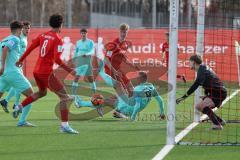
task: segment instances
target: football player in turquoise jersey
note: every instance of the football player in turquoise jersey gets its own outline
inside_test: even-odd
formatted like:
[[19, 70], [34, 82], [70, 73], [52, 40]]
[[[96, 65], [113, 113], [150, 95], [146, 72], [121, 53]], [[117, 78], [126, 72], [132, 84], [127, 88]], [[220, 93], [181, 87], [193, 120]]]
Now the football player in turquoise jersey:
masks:
[[[147, 75], [145, 72], [141, 71], [137, 74], [139, 75], [137, 81], [137, 86], [135, 86], [133, 92], [133, 96], [129, 98], [126, 94], [119, 95], [118, 97], [113, 97], [107, 98], [103, 101], [105, 101], [105, 105], [107, 105], [115, 107], [115, 111], [113, 116], [117, 118], [128, 118], [129, 115], [131, 119], [131, 120], [135, 120], [138, 113], [145, 109], [153, 97], [157, 100], [160, 111], [160, 117], [161, 119], [165, 119], [164, 108], [164, 104], [163, 100], [152, 83], [147, 82]], [[81, 99], [77, 99], [78, 106], [93, 107], [94, 107], [92, 103], [89, 101], [84, 101]]]
[[[11, 35], [5, 38], [1, 41], [1, 46], [0, 53], [1, 57], [0, 72], [0, 98], [2, 97], [3, 93], [10, 89], [12, 86], [16, 91], [16, 92], [24, 94], [26, 96], [30, 96], [33, 92], [32, 87], [30, 83], [23, 74], [21, 69], [14, 64], [19, 60], [19, 59], [21, 55], [21, 44], [20, 35], [22, 34], [23, 24], [18, 21], [14, 21], [10, 23], [10, 25]], [[7, 108], [4, 107], [2, 108], [6, 111], [4, 112], [8, 112]]]
[[122, 94], [118, 97], [112, 97], [109, 99], [105, 100], [107, 105], [115, 106], [115, 111], [113, 114], [114, 117], [119, 118], [127, 118], [128, 116], [132, 119], [130, 120], [135, 120], [138, 113], [140, 112], [147, 107], [153, 96], [157, 101], [160, 112], [160, 117], [161, 119], [165, 119], [164, 108], [164, 104], [163, 100], [152, 83], [147, 82], [147, 75], [145, 72], [141, 71], [138, 73], [137, 84], [134, 88], [133, 92], [133, 96], [129, 98], [128, 99], [126, 95], [124, 98]]
[[[27, 45], [28, 43], [27, 38], [30, 31], [31, 26], [30, 22], [26, 21], [23, 22], [23, 27], [22, 34], [20, 36], [20, 56], [26, 51]], [[17, 92], [16, 91], [13, 87], [11, 87], [5, 99], [1, 100], [0, 103], [4, 109], [8, 112], [8, 103], [13, 96], [15, 96], [15, 100], [13, 108], [17, 105], [19, 104], [20, 97], [21, 93]], [[28, 105], [30, 106], [24, 108], [20, 118], [18, 122], [17, 126], [34, 126], [34, 125], [26, 121], [26, 119], [30, 111], [31, 107], [31, 105]]]
[[87, 29], [80, 29], [81, 39], [76, 42], [76, 46], [73, 59], [73, 64], [74, 64], [76, 69], [75, 70], [77, 75], [72, 84], [72, 93], [73, 95], [77, 95], [77, 89], [79, 85], [78, 82], [81, 76], [82, 76], [86, 77], [87, 81], [90, 83], [94, 94], [96, 91], [96, 84], [93, 78], [92, 63], [92, 57], [94, 54], [94, 43], [91, 39], [87, 38]]

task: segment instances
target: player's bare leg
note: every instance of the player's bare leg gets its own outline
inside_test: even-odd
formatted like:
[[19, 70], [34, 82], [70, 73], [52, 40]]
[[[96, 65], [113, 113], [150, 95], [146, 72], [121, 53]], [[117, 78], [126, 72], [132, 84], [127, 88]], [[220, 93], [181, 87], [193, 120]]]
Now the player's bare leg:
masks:
[[24, 101], [23, 99], [23, 102], [21, 104], [23, 107], [39, 99], [40, 98], [41, 98], [47, 95], [47, 88], [40, 90], [34, 93], [33, 92], [32, 90], [27, 90], [22, 93], [27, 97]]
[[201, 112], [207, 115], [208, 115], [209, 119], [211, 120], [213, 124], [212, 129], [223, 129], [222, 124], [220, 124], [224, 121], [223, 120], [215, 114], [212, 110], [215, 106], [215, 105], [211, 98], [207, 97], [205, 97], [200, 103], [196, 105], [196, 108]]

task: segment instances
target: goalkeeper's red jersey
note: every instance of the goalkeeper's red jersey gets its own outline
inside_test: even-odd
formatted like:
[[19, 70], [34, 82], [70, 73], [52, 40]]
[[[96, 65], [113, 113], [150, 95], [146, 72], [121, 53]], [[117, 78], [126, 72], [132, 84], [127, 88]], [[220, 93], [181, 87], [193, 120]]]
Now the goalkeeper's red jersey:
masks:
[[29, 55], [32, 50], [39, 46], [39, 52], [37, 60], [37, 62], [34, 69], [34, 73], [43, 74], [50, 74], [53, 70], [53, 65], [55, 62], [59, 65], [64, 66], [62, 67], [68, 71], [71, 71], [71, 69], [64, 64], [60, 58], [60, 56], [62, 52], [62, 47], [63, 43], [61, 38], [57, 32], [51, 31], [49, 31], [39, 35], [38, 37], [33, 40], [31, 45], [26, 51], [20, 59], [19, 61], [21, 62]]

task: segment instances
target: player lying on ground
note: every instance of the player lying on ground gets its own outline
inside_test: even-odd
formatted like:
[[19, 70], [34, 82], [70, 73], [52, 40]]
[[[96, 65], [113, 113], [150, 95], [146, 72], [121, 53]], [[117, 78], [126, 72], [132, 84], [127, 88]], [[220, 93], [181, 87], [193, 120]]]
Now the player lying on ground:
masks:
[[[98, 76], [99, 75], [102, 79], [109, 87], [113, 87], [115, 90], [118, 95], [126, 94], [126, 91], [120, 82], [114, 79], [105, 72], [104, 68], [105, 62], [109, 60], [105, 59], [104, 58], [104, 54], [100, 51], [98, 49], [93, 57], [93, 76], [95, 82]], [[74, 103], [77, 108], [86, 107], [88, 107], [96, 109], [99, 115], [102, 117], [103, 115], [102, 105], [95, 105], [90, 101], [88, 101], [82, 100], [81, 95], [77, 95], [76, 97], [75, 95], [75, 99]], [[120, 73], [118, 72], [112, 68], [111, 63], [106, 62], [109, 69], [110, 67], [112, 71], [115, 71], [115, 76]]]
[[[23, 24], [18, 21], [14, 21], [10, 23], [11, 35], [5, 38], [1, 41], [1, 46], [0, 53], [1, 57], [0, 82], [0, 97], [2, 97], [3, 93], [8, 90], [12, 88], [14, 89], [16, 93], [21, 93], [25, 95], [26, 96], [30, 96], [33, 92], [32, 87], [30, 83], [23, 74], [22, 70], [19, 68], [15, 66], [15, 64], [19, 59], [22, 52], [24, 46], [21, 46], [23, 42], [21, 42], [20, 37], [22, 33]], [[26, 118], [31, 107], [30, 103], [23, 112], [23, 113], [19, 120], [18, 126], [35, 126], [30, 123], [26, 122]], [[5, 112], [9, 112], [7, 106], [8, 105], [3, 105]]]
[[131, 120], [135, 120], [137, 114], [147, 107], [153, 96], [157, 101], [160, 109], [160, 117], [161, 119], [165, 119], [164, 108], [164, 104], [163, 100], [159, 94], [158, 93], [153, 84], [147, 82], [147, 75], [145, 72], [141, 71], [138, 73], [137, 84], [134, 88], [133, 92], [133, 96], [127, 99], [129, 101], [127, 102], [126, 103], [126, 98], [121, 95], [117, 97], [111, 97], [106, 99], [105, 101], [105, 105], [107, 105], [115, 107], [115, 111], [113, 116], [117, 118], [127, 118], [127, 116], [130, 116]]
[[203, 97], [201, 102], [195, 106], [199, 111], [207, 115], [212, 122], [213, 123], [212, 128], [213, 129], [223, 129], [222, 125], [225, 125], [225, 121], [223, 120], [212, 111], [212, 109], [216, 107], [219, 108], [224, 100], [227, 96], [227, 91], [221, 80], [218, 77], [212, 70], [212, 69], [202, 63], [202, 60], [200, 56], [196, 55], [192, 55], [190, 58], [190, 66], [191, 70], [195, 70], [197, 72], [197, 76], [195, 81], [193, 84], [189, 89], [185, 95], [180, 98], [177, 99], [176, 102], [178, 104], [185, 99], [190, 95], [200, 86], [202, 86], [204, 90], [205, 96]]
[[73, 59], [73, 63], [76, 69], [75, 68], [76, 74], [77, 75], [75, 78], [72, 84], [72, 93], [73, 95], [77, 95], [77, 89], [79, 85], [78, 82], [81, 76], [87, 79], [87, 80], [91, 85], [93, 92], [94, 94], [96, 91], [96, 84], [93, 78], [92, 63], [92, 57], [94, 53], [94, 43], [91, 39], [87, 38], [87, 29], [80, 29], [81, 39], [76, 42], [76, 46]]
[[[168, 40], [164, 43], [163, 44], [162, 49], [162, 53], [163, 61], [166, 61], [166, 65], [168, 69], [169, 65], [169, 34], [167, 31], [165, 34], [166, 36], [166, 40]], [[186, 82], [185, 75], [177, 75], [177, 79], [178, 78], [182, 79], [185, 84]]]
[[[123, 71], [125, 68], [125, 70], [133, 69], [136, 71], [138, 70], [136, 66], [129, 62], [128, 58], [126, 57], [126, 53], [128, 49], [132, 45], [130, 41], [126, 41], [127, 34], [129, 30], [129, 26], [126, 24], [121, 24], [119, 30], [119, 38], [117, 38], [113, 41], [105, 45], [106, 53], [105, 58], [108, 60], [105, 63], [105, 72], [109, 75], [114, 79], [120, 82], [125, 89], [127, 90], [128, 94], [128, 96], [132, 96], [133, 86], [131, 82], [127, 77]], [[106, 63], [107, 62], [111, 63], [110, 64]], [[117, 75], [115, 71], [119, 72], [117, 73]]]
[[36, 65], [35, 66], [33, 74], [37, 85], [39, 90], [25, 99], [23, 101], [20, 105], [16, 106], [14, 110], [14, 117], [18, 116], [22, 108], [31, 103], [47, 95], [47, 88], [54, 92], [60, 99], [61, 126], [60, 129], [61, 132], [72, 133], [77, 134], [78, 132], [70, 127], [68, 123], [68, 112], [69, 112], [68, 108], [69, 102], [73, 100], [67, 93], [63, 85], [60, 81], [53, 73], [53, 66], [54, 62], [64, 69], [68, 72], [75, 76], [75, 71], [67, 66], [60, 58], [62, 51], [62, 46], [63, 44], [62, 39], [59, 35], [62, 27], [63, 22], [63, 18], [60, 14], [55, 14], [50, 17], [49, 21], [49, 25], [53, 28], [49, 31], [39, 35], [37, 38], [35, 38], [30, 46], [16, 64], [17, 66], [21, 66], [24, 60], [33, 50], [39, 46], [40, 50]]
[[[81, 98], [81, 95], [79, 95], [75, 96], [75, 98], [74, 102], [76, 107], [78, 108], [85, 107], [89, 107], [97, 110], [98, 113], [100, 117], [103, 117], [103, 105], [94, 104], [93, 99], [94, 101], [94, 97], [99, 97], [97, 96], [101, 94], [94, 94], [91, 101], [86, 101]], [[121, 95], [126, 94], [125, 90], [121, 84], [121, 83], [115, 80], [107, 74], [105, 73], [103, 69], [101, 69], [98, 74], [99, 74], [105, 83], [109, 86], [114, 88], [116, 92], [116, 94]], [[97, 70], [96, 68], [95, 70]]]
[[[15, 97], [15, 101], [13, 107], [14, 109], [15, 107], [15, 106], [19, 104], [20, 98], [21, 93], [17, 92], [13, 87], [11, 87], [5, 99], [1, 100], [0, 103], [4, 109], [5, 112], [9, 113], [8, 104], [8, 103], [13, 96]], [[22, 34], [20, 36], [20, 56], [26, 51], [27, 45], [27, 38], [28, 34], [30, 31], [31, 26], [30, 22], [26, 21], [23, 22], [23, 27]], [[30, 106], [24, 108], [18, 122], [17, 126], [34, 126], [34, 125], [26, 121], [28, 115], [31, 109], [31, 105], [28, 105]], [[21, 68], [21, 72], [23, 72], [22, 70]]]

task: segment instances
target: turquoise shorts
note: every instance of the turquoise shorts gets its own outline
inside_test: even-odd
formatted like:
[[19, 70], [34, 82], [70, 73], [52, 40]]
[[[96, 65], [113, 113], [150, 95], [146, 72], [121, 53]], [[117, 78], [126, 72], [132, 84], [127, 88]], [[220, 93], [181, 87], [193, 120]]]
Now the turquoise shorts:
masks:
[[75, 60], [78, 62], [75, 62], [76, 68], [75, 70], [77, 75], [82, 76], [91, 76], [93, 75], [92, 70], [92, 60], [91, 56], [89, 56], [83, 57], [85, 56], [81, 56]]
[[24, 91], [30, 88], [32, 88], [31, 84], [30, 83], [27, 79], [23, 74], [23, 73], [17, 71], [13, 71], [11, 72], [5, 73], [1, 76], [0, 81], [0, 92], [2, 93], [8, 90], [12, 87], [16, 90], [16, 92], [22, 93]]
[[2, 75], [1, 77], [0, 75], [0, 93], [8, 92], [10, 90], [11, 86], [7, 85], [3, 85], [4, 80]]
[[134, 110], [134, 106], [131, 106], [129, 105], [120, 98], [118, 98], [118, 101], [116, 106], [116, 110], [117, 110], [126, 115], [131, 116]]

